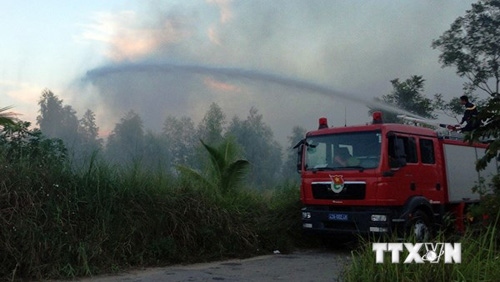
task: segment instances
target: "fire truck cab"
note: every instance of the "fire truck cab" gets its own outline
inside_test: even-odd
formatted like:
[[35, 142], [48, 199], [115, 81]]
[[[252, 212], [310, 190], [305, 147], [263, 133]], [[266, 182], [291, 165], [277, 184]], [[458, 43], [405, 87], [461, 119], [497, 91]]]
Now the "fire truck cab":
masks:
[[388, 234], [398, 231], [412, 232], [419, 240], [426, 240], [435, 226], [442, 224], [445, 214], [450, 213], [456, 217], [456, 228], [463, 232], [463, 215], [465, 206], [479, 201], [479, 194], [472, 192], [472, 188], [483, 178], [487, 180], [498, 171], [496, 161], [490, 163], [487, 169], [479, 172], [475, 170], [475, 162], [485, 154], [487, 144], [468, 144], [461, 138], [454, 138], [449, 134], [444, 134], [430, 128], [408, 125], [383, 123], [381, 113], [374, 113], [373, 124], [330, 128], [327, 124], [326, 118], [321, 118], [318, 130], [308, 132], [305, 139], [298, 144], [299, 157], [297, 167], [301, 175], [302, 226], [304, 231], [325, 234], [357, 234], [384, 233]]

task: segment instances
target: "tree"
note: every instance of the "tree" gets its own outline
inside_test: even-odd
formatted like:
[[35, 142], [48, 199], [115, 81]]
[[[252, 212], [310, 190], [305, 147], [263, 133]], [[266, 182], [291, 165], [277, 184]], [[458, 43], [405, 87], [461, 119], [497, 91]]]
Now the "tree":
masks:
[[37, 122], [43, 134], [51, 138], [57, 138], [62, 140], [68, 150], [68, 154], [71, 158], [72, 164], [76, 166], [81, 166], [94, 153], [102, 149], [102, 141], [98, 136], [99, 129], [96, 124], [95, 115], [91, 110], [87, 110], [81, 119], [77, 119], [76, 111], [69, 105], [64, 105], [63, 100], [58, 98], [54, 93], [46, 89], [42, 93], [41, 97], [38, 103], [40, 106], [39, 114], [37, 117]]
[[97, 127], [95, 119], [95, 115], [92, 111], [88, 109], [83, 116], [79, 121], [78, 130], [78, 137], [79, 135], [78, 146], [74, 150], [75, 157], [78, 161], [82, 162], [88, 158], [88, 157], [102, 149], [103, 141], [98, 135], [99, 128]]
[[37, 122], [43, 134], [51, 138], [59, 138], [64, 142], [68, 149], [75, 149], [79, 144], [78, 128], [79, 124], [76, 113], [70, 105], [63, 105], [63, 100], [59, 99], [56, 95], [47, 89], [42, 92], [42, 95], [38, 103], [40, 106], [39, 114], [37, 117]]
[[148, 130], [144, 137], [144, 155], [142, 165], [152, 170], [163, 172], [170, 172], [171, 166], [171, 158], [170, 153], [167, 146], [168, 142], [163, 134], [158, 134]]
[[[440, 112], [448, 116], [456, 119], [457, 123], [460, 122], [464, 113], [464, 107], [460, 101], [460, 97], [453, 97], [450, 101], [445, 101], [442, 96], [442, 94], [435, 94], [434, 101], [433, 101], [435, 109]], [[468, 95], [469, 101], [473, 103], [480, 109], [486, 107], [487, 100], [481, 99], [475, 94]]]
[[2, 161], [7, 161], [12, 164], [16, 163], [23, 166], [27, 165], [36, 170], [40, 169], [46, 171], [57, 166], [59, 170], [67, 158], [67, 152], [63, 142], [59, 139], [50, 139], [45, 137], [39, 129], [30, 130], [30, 122], [18, 121], [14, 123], [6, 123], [1, 130], [0, 135], [0, 150]]
[[257, 109], [252, 107], [246, 120], [242, 122], [239, 118], [234, 117], [229, 126], [225, 137], [234, 137], [236, 141], [241, 147], [244, 157], [250, 162], [251, 166], [249, 175], [249, 179], [252, 184], [258, 187], [264, 187], [274, 185], [278, 179], [282, 178], [281, 172], [282, 160], [282, 155], [281, 146], [274, 140], [273, 133], [270, 127], [264, 123], [262, 115], [258, 113]]
[[168, 152], [173, 164], [178, 165], [185, 165], [198, 168], [200, 167], [197, 161], [195, 163], [195, 151], [197, 139], [196, 138], [196, 132], [194, 122], [188, 117], [182, 117], [178, 119], [172, 116], [166, 117], [163, 127], [163, 134], [165, 138], [165, 141], [168, 147]]
[[42, 93], [41, 97], [38, 103], [40, 107], [39, 114], [36, 119], [41, 131], [47, 136], [53, 137], [57, 136], [61, 127], [59, 126], [63, 109], [63, 101], [57, 97], [54, 93], [47, 89], [45, 89]]
[[464, 77], [468, 80], [464, 83], [464, 89], [466, 93], [472, 95], [475, 90], [481, 90], [487, 93], [488, 97], [482, 104], [477, 118], [483, 125], [469, 133], [464, 138], [470, 142], [477, 141], [481, 139], [491, 139], [487, 154], [477, 163], [477, 170], [485, 167], [489, 161], [495, 157], [500, 149], [500, 122], [499, 118], [500, 110], [500, 97], [499, 93], [500, 75], [500, 0], [480, 0], [467, 10], [465, 16], [457, 18], [452, 24], [449, 30], [445, 31], [438, 39], [433, 41], [432, 47], [441, 51], [439, 59], [443, 67], [456, 67], [456, 72], [460, 77]]
[[[422, 76], [414, 75], [409, 78], [401, 82], [398, 77], [390, 81], [393, 87], [392, 93], [382, 96], [382, 99], [376, 98], [377, 101], [382, 101], [397, 107], [398, 108], [407, 111], [424, 118], [435, 118], [434, 111], [433, 100], [428, 98], [423, 94], [424, 90], [424, 83], [425, 81]], [[401, 122], [396, 113], [381, 109], [374, 108], [370, 108], [370, 113], [382, 110], [385, 122], [391, 122], [396, 123]]]
[[79, 132], [83, 138], [86, 144], [87, 143], [93, 143], [95, 142], [100, 143], [102, 140], [99, 139], [98, 134], [99, 129], [96, 124], [95, 115], [90, 109], [87, 109], [87, 110], [83, 116], [79, 121]]
[[202, 120], [198, 126], [198, 138], [204, 140], [205, 144], [210, 144], [214, 146], [218, 145], [223, 140], [224, 126], [226, 122], [225, 119], [225, 115], [220, 107], [216, 103], [212, 103], [209, 109]]
[[112, 160], [118, 163], [126, 163], [132, 161], [139, 161], [142, 159], [144, 146], [144, 133], [142, 120], [138, 114], [131, 110], [115, 125], [115, 127], [109, 137], [106, 149], [106, 155]]
[[[465, 16], [457, 18], [451, 25], [450, 29], [446, 31], [437, 39], [432, 42], [432, 47], [441, 51], [439, 59], [443, 67], [456, 66], [459, 77], [464, 77], [468, 80], [464, 84], [464, 90], [469, 94], [477, 89], [481, 89], [491, 95], [499, 94], [500, 74], [500, 0], [481, 0], [472, 5], [472, 10], [467, 10]], [[493, 83], [491, 86], [491, 79]]]

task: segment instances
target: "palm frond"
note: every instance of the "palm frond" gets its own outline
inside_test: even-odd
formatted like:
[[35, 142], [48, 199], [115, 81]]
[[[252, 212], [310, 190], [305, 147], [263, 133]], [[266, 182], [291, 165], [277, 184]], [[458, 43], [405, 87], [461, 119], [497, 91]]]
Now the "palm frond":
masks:
[[224, 171], [223, 177], [221, 179], [221, 190], [225, 193], [229, 191], [235, 186], [239, 184], [243, 179], [248, 170], [250, 163], [246, 160], [237, 160], [229, 165]]
[[176, 168], [182, 175], [190, 179], [200, 183], [203, 186], [207, 187], [214, 188], [215, 184], [209, 180], [207, 178], [197, 171], [185, 166], [179, 165], [177, 165]]
[[206, 186], [209, 186], [223, 194], [228, 192], [242, 181], [250, 162], [241, 159], [231, 162], [235, 155], [235, 144], [229, 140], [227, 140], [221, 144], [218, 148], [211, 146], [200, 140], [200, 141], [209, 154], [211, 165], [207, 171], [206, 175], [187, 167], [179, 165], [175, 167], [183, 175], [201, 183]]
[[213, 147], [205, 143], [201, 140], [200, 141], [205, 148], [208, 152], [210, 156], [210, 160], [212, 164], [212, 165], [216, 171], [216, 175], [219, 179], [221, 177], [224, 169], [226, 165], [226, 161], [223, 154], [220, 151]]
[[0, 112], [2, 112], [12, 109], [12, 106], [6, 106], [8, 107], [0, 108]]
[[224, 153], [224, 157], [227, 163], [237, 155], [237, 147], [236, 142], [229, 139], [226, 139], [221, 145], [221, 152], [223, 149]]
[[0, 108], [0, 126], [11, 125], [15, 124], [15, 118], [13, 117], [13, 113], [9, 112], [5, 112], [12, 108], [12, 106], [8, 106], [6, 107]]

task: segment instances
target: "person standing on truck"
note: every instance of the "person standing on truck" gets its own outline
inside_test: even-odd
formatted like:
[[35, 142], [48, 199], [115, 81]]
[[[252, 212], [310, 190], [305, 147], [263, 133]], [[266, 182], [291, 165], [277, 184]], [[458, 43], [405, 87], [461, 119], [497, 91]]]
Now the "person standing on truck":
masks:
[[460, 97], [460, 101], [463, 106], [465, 106], [465, 111], [462, 120], [459, 125], [461, 125], [466, 122], [466, 125], [460, 129], [462, 132], [466, 132], [471, 131], [479, 127], [479, 122], [476, 120], [478, 113], [476, 106], [472, 103], [471, 103], [466, 95], [464, 95]]

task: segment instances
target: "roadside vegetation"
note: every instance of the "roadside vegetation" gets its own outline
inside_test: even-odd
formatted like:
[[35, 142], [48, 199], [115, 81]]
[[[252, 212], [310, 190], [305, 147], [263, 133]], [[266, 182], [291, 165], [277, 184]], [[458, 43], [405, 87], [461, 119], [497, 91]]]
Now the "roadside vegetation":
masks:
[[[235, 117], [228, 124], [220, 107], [213, 103], [197, 127], [189, 117], [166, 117], [161, 133], [146, 130], [139, 115], [131, 111], [121, 118], [105, 141], [99, 137], [94, 113], [88, 109], [80, 119], [75, 111], [49, 90], [44, 90], [39, 101], [38, 128], [32, 128], [31, 123], [15, 119], [10, 107], [0, 108], [0, 280], [69, 278], [114, 272], [132, 267], [168, 265], [174, 263], [188, 263], [272, 253], [275, 249], [286, 253], [298, 246], [303, 246], [300, 223], [299, 177], [295, 170], [296, 152], [290, 149], [284, 152], [256, 109], [252, 108], [246, 120]], [[303, 137], [305, 130], [295, 126], [289, 140], [292, 145]]]
[[6, 124], [1, 138], [0, 165], [0, 280], [67, 278], [117, 271], [130, 267], [164, 265], [172, 263], [185, 263], [248, 256], [272, 252], [273, 250], [290, 251], [300, 238], [299, 205], [299, 191], [296, 182], [279, 186], [264, 192], [246, 187], [241, 180], [247, 163], [239, 159], [232, 159], [227, 148], [232, 144], [227, 142], [219, 148], [205, 145], [213, 160], [197, 173], [186, 168], [176, 175], [159, 170], [147, 169], [138, 161], [123, 167], [109, 164], [96, 153], [78, 170], [71, 167], [65, 147], [60, 140], [44, 138], [40, 131], [28, 130], [25, 122], [13, 125]]
[[[409, 253], [406, 249], [400, 253], [400, 263], [391, 263], [391, 252], [386, 252], [383, 263], [376, 264], [375, 253], [372, 248], [372, 243], [377, 241], [362, 240], [358, 248], [352, 252], [352, 263], [344, 269], [343, 278], [346, 281], [467, 281], [500, 281], [500, 233], [498, 229], [498, 214], [496, 224], [483, 223], [479, 226], [470, 226], [464, 235], [459, 236], [449, 233], [442, 233], [432, 239], [432, 243], [461, 243], [461, 263], [444, 263], [444, 255], [435, 263], [426, 262], [422, 263], [403, 263]], [[387, 238], [384, 242], [415, 242], [410, 238], [399, 239], [395, 238]], [[426, 255], [423, 246], [420, 251], [420, 255]]]

